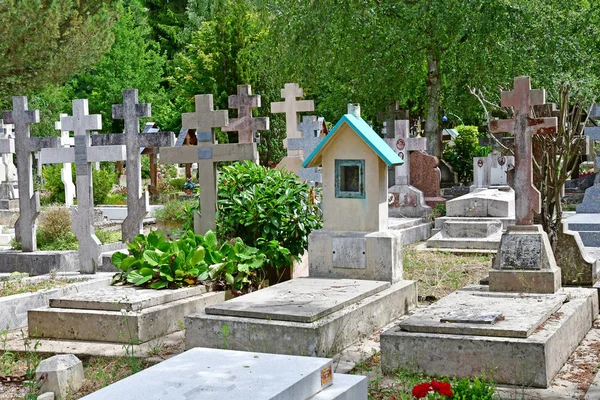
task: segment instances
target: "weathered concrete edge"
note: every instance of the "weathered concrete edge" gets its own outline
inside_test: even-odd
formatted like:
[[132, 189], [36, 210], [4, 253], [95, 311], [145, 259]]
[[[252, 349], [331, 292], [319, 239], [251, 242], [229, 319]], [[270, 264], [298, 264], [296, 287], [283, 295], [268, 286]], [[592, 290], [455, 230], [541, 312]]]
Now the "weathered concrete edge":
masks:
[[47, 307], [51, 298], [59, 297], [75, 293], [88, 291], [109, 286], [111, 281], [112, 274], [100, 274], [96, 277], [89, 275], [89, 280], [75, 283], [62, 287], [30, 293], [23, 293], [0, 298], [0, 329], [5, 329], [12, 330], [27, 326], [27, 312], [32, 309], [43, 307]]
[[304, 323], [209, 315], [203, 312], [185, 317], [186, 349], [198, 347], [222, 348], [225, 344], [231, 349], [306, 356], [328, 356], [336, 353], [383, 327], [393, 320], [417, 306], [417, 287], [415, 281], [400, 281], [389, 288], [370, 297], [331, 314], [316, 322]]

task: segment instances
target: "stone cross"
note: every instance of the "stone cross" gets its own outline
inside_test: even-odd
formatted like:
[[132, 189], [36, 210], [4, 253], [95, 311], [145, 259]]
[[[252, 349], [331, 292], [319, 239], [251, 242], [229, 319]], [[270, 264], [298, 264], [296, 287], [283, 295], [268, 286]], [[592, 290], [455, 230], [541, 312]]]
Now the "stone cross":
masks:
[[516, 77], [514, 81], [514, 91], [501, 91], [501, 107], [514, 107], [514, 117], [509, 120], [495, 120], [491, 122], [492, 132], [513, 132], [515, 137], [514, 147], [515, 165], [514, 180], [516, 225], [533, 225], [533, 220], [532, 210], [538, 213], [541, 211], [541, 194], [535, 187], [533, 183], [532, 152], [532, 135], [537, 134], [547, 134], [557, 132], [557, 117], [531, 118], [532, 106], [545, 103], [545, 90], [541, 89], [531, 90], [530, 77]]
[[201, 118], [193, 118], [182, 115], [182, 123], [183, 129], [195, 129], [198, 141], [197, 145], [163, 148], [159, 150], [161, 162], [166, 164], [187, 163], [198, 163], [199, 181], [201, 192], [200, 201], [201, 213], [199, 220], [195, 215], [194, 228], [196, 234], [204, 234], [209, 230], [215, 230], [217, 195], [217, 172], [216, 163], [226, 161], [251, 160], [257, 162], [258, 156], [256, 143], [215, 144], [215, 137], [212, 127], [226, 126], [228, 122], [228, 111], [213, 111], [213, 100], [212, 95], [197, 95], [196, 104], [202, 108], [193, 113], [207, 114], [216, 117], [208, 122]]
[[[73, 201], [76, 195], [76, 189], [72, 179], [72, 174], [71, 163], [63, 163], [61, 171], [61, 181], [63, 182], [65, 190], [65, 203], [66, 207], [71, 207], [74, 203]], [[55, 129], [61, 131], [61, 135], [60, 138], [62, 147], [70, 147], [74, 146], [74, 138], [70, 137], [69, 131], [63, 131], [61, 122], [60, 120], [55, 123]], [[67, 117], [67, 114], [60, 114], [60, 118]]]
[[39, 122], [39, 110], [28, 110], [28, 102], [26, 96], [16, 96], [12, 98], [13, 110], [8, 112], [4, 112], [4, 123], [14, 124], [15, 139], [14, 139], [17, 162], [17, 168], [19, 188], [19, 217], [15, 225], [15, 232], [16, 240], [21, 242], [23, 252], [32, 252], [37, 250], [37, 246], [35, 233], [36, 229], [36, 219], [40, 212], [39, 193], [34, 190], [32, 171], [32, 153], [44, 148], [59, 147], [59, 137], [30, 138], [30, 124]]
[[140, 134], [139, 118], [151, 117], [151, 104], [138, 104], [138, 89], [126, 89], [123, 94], [123, 104], [115, 104], [112, 108], [113, 119], [124, 119], [124, 134], [106, 134], [92, 135], [92, 146], [107, 146], [126, 145], [127, 215], [122, 224], [122, 240], [131, 242], [135, 236], [143, 232], [143, 220], [149, 211], [149, 201], [147, 191], [142, 191], [141, 164], [140, 150], [147, 147], [152, 148], [174, 146], [174, 134], [170, 132], [163, 132]]
[[[271, 102], [271, 113], [286, 113], [286, 138], [283, 143], [284, 147], [288, 149], [288, 157], [300, 156], [297, 148], [290, 148], [289, 143], [289, 139], [295, 139], [306, 136], [300, 134], [302, 130], [298, 121], [300, 112], [309, 112], [314, 111], [314, 100], [296, 100], [303, 97], [303, 89], [296, 83], [286, 83], [281, 91], [281, 97], [285, 100], [282, 102]], [[305, 156], [309, 155], [304, 151]]]
[[0, 152], [2, 160], [0, 175], [0, 200], [8, 200], [15, 199], [19, 196], [14, 192], [14, 181], [17, 179], [16, 168], [13, 163], [14, 145], [14, 136], [12, 132], [13, 125], [9, 124], [4, 124], [3, 120], [0, 120], [0, 136], [2, 137], [0, 140]]
[[[302, 138], [294, 138], [288, 137], [288, 150], [302, 150], [303, 159], [309, 156], [323, 139], [322, 133], [324, 120], [322, 118], [318, 118], [315, 116], [303, 116], [302, 121], [297, 127], [302, 133]], [[322, 181], [322, 176], [317, 167], [311, 168], [302, 168], [298, 170], [298, 174], [299, 178], [309, 181], [321, 183]]]
[[410, 136], [410, 129], [409, 120], [396, 120], [394, 128], [394, 136], [384, 138], [385, 142], [393, 149], [404, 162], [402, 165], [395, 166], [395, 185], [399, 186], [404, 185], [409, 185], [410, 177], [410, 152], [418, 150], [426, 150], [427, 143], [427, 139], [425, 138]]
[[102, 129], [100, 114], [89, 115], [88, 108], [88, 101], [84, 99], [72, 100], [73, 116], [61, 116], [61, 130], [74, 132], [74, 147], [49, 149], [42, 149], [40, 158], [44, 164], [51, 164], [76, 163], [76, 183], [78, 204], [76, 208], [72, 208], [72, 221], [73, 231], [79, 242], [79, 251], [80, 273], [95, 273], [96, 269], [100, 262], [102, 246], [95, 234], [93, 212], [93, 198], [92, 163], [103, 161], [121, 161], [126, 159], [125, 146], [98, 146], [92, 147], [90, 132]]
[[[230, 95], [228, 98], [228, 107], [234, 109], [238, 109], [238, 117], [230, 119], [228, 125], [222, 125], [221, 130], [225, 132], [229, 132], [238, 131], [238, 143], [252, 143], [254, 140], [254, 131], [263, 130], [269, 130], [269, 117], [257, 118], [252, 117], [252, 109], [261, 106], [261, 95], [251, 95], [251, 85], [237, 85], [237, 95]], [[199, 138], [198, 141], [204, 141]], [[207, 131], [200, 131], [205, 133]]]

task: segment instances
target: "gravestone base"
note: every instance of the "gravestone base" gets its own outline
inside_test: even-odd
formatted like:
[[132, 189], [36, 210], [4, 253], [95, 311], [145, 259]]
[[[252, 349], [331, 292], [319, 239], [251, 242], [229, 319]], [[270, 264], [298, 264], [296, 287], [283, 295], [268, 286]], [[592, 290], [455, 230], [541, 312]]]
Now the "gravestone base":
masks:
[[[203, 312], [187, 316], [185, 322], [186, 348], [199, 347], [222, 348], [225, 340], [229, 348], [240, 350], [258, 351], [281, 354], [313, 356], [326, 356], [335, 354], [371, 334], [417, 306], [417, 287], [414, 281], [403, 281], [393, 284], [387, 282], [344, 279], [298, 278], [225, 302], [216, 306], [207, 307]], [[227, 335], [222, 334], [227, 328]]]
[[393, 200], [390, 198], [388, 213], [389, 217], [400, 218], [429, 218], [432, 211], [431, 207], [426, 204], [423, 193], [419, 190], [409, 185], [394, 185], [388, 189], [388, 196], [393, 196]]
[[560, 289], [561, 283], [561, 272], [557, 265], [548, 237], [540, 225], [517, 225], [509, 227], [503, 235], [499, 249], [493, 261], [493, 267], [490, 271], [489, 285], [491, 291], [526, 293], [553, 293]]
[[484, 286], [474, 285], [463, 288], [410, 317], [396, 326], [382, 333], [381, 338], [382, 370], [388, 374], [394, 374], [400, 368], [433, 376], [448, 376], [462, 378], [474, 378], [484, 374], [495, 383], [546, 388], [592, 326], [592, 322], [598, 315], [598, 294], [595, 289], [565, 288], [554, 294], [534, 294], [491, 292]]
[[503, 225], [502, 221], [496, 219], [476, 220], [465, 220], [461, 218], [456, 218], [452, 219], [448, 218], [443, 221], [442, 229], [440, 230], [427, 240], [426, 244], [428, 248], [468, 249], [491, 250], [497, 250], [501, 240], [503, 229]]
[[308, 250], [309, 258], [309, 276], [317, 278], [340, 278], [378, 280], [386, 281], [394, 283], [402, 280], [402, 250], [403, 242], [401, 230], [392, 230], [373, 232], [365, 232], [317, 230], [310, 233]]
[[87, 400], [114, 399], [121, 398], [154, 400], [171, 399], [210, 400], [233, 399], [251, 397], [257, 399], [304, 400], [367, 400], [367, 377], [358, 375], [333, 374], [334, 365], [331, 359], [279, 355], [253, 352], [199, 348], [194, 348], [108, 386], [83, 398]]
[[173, 290], [163, 290], [141, 289], [130, 287], [111, 286], [106, 288], [68, 295], [50, 300], [49, 306], [28, 311], [28, 330], [31, 337], [65, 340], [77, 340], [119, 343], [141, 343], [179, 330], [185, 315], [194, 313], [209, 305], [225, 301], [225, 292], [207, 292], [205, 288], [200, 286]]

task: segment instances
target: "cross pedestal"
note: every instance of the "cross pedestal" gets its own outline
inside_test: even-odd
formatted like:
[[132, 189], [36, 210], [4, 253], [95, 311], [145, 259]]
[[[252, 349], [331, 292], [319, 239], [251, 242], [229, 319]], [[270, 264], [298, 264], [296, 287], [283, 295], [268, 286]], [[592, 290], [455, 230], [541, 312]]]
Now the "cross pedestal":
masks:
[[166, 164], [189, 163], [198, 163], [200, 191], [200, 214], [194, 215], [194, 229], [196, 234], [202, 234], [215, 229], [217, 194], [217, 168], [216, 163], [225, 161], [258, 160], [258, 155], [256, 143], [221, 144], [215, 144], [213, 128], [228, 125], [228, 111], [214, 111], [212, 95], [196, 95], [196, 109], [194, 113], [183, 114], [182, 119], [183, 129], [196, 129], [197, 145], [178, 147], [160, 148], [160, 162]]
[[87, 99], [73, 100], [73, 116], [61, 116], [61, 130], [74, 132], [74, 147], [66, 147], [50, 149], [42, 149], [40, 157], [44, 164], [76, 163], [76, 183], [78, 204], [76, 208], [72, 208], [72, 223], [73, 231], [79, 242], [79, 251], [80, 273], [94, 274], [100, 262], [100, 258], [102, 251], [102, 246], [95, 234], [93, 211], [94, 204], [93, 199], [92, 163], [103, 161], [121, 161], [126, 159], [125, 146], [101, 146], [91, 147], [91, 140], [89, 131], [101, 129], [101, 118], [99, 114], [89, 115], [88, 108]]
[[32, 153], [44, 148], [50, 148], [59, 146], [59, 137], [30, 138], [30, 124], [39, 122], [39, 110], [28, 110], [28, 102], [26, 96], [16, 96], [12, 98], [13, 110], [8, 112], [4, 112], [4, 123], [14, 125], [15, 138], [14, 142], [17, 161], [17, 170], [19, 182], [19, 205], [20, 213], [15, 225], [15, 232], [16, 240], [21, 242], [23, 252], [33, 252], [37, 250], [36, 235], [36, 220], [40, 211], [39, 192], [34, 191], [32, 170], [33, 168]]
[[[301, 154], [298, 158], [300, 166], [304, 160], [304, 158], [311, 154], [314, 150], [324, 138], [323, 130], [324, 120], [315, 116], [303, 116], [302, 121], [298, 126], [298, 129], [303, 133], [301, 138], [287, 138], [288, 152], [293, 151], [300, 150]], [[304, 180], [318, 183], [322, 183], [322, 176], [319, 168], [315, 167], [311, 168], [303, 168], [301, 167], [296, 171], [299, 177]]]
[[554, 293], [561, 287], [561, 274], [556, 262], [548, 237], [540, 225], [533, 225], [533, 211], [540, 212], [541, 201], [539, 192], [533, 184], [532, 157], [532, 135], [555, 133], [557, 128], [557, 117], [532, 118], [532, 106], [545, 104], [545, 93], [544, 89], [532, 90], [529, 77], [519, 77], [514, 79], [514, 90], [501, 92], [501, 106], [512, 107], [514, 111], [513, 119], [491, 121], [492, 132], [514, 132], [515, 171], [514, 176], [516, 226], [510, 227], [502, 236], [500, 247], [493, 263], [493, 267], [490, 273], [490, 291], [505, 292], [519, 292]]
[[302, 167], [303, 157], [309, 156], [309, 152], [303, 151], [303, 146], [299, 146], [297, 142], [293, 144], [290, 142], [307, 136], [300, 132], [303, 130], [298, 122], [300, 112], [310, 112], [314, 111], [314, 100], [296, 100], [303, 97], [303, 89], [296, 83], [286, 83], [281, 91], [281, 97], [285, 100], [282, 102], [271, 102], [271, 113], [285, 113], [286, 117], [286, 138], [283, 142], [283, 146], [288, 150], [287, 155], [277, 166], [283, 168], [298, 174]]
[[[237, 85], [237, 95], [230, 95], [228, 98], [228, 108], [237, 109], [238, 117], [229, 119], [229, 123], [221, 126], [222, 132], [238, 132], [238, 143], [250, 143], [254, 142], [254, 132], [261, 130], [269, 130], [269, 118], [264, 117], [255, 119], [252, 115], [252, 110], [261, 106], [261, 95], [251, 95], [251, 85]], [[211, 119], [207, 119], [205, 124], [210, 123]], [[198, 107], [198, 102], [195, 106]], [[194, 121], [188, 121], [191, 123]]]
[[122, 104], [113, 105], [112, 111], [113, 119], [125, 119], [124, 134], [108, 134], [92, 135], [92, 146], [112, 146], [125, 145], [126, 150], [127, 208], [127, 216], [122, 224], [122, 238], [124, 242], [131, 242], [135, 236], [143, 232], [143, 219], [148, 214], [149, 208], [148, 191], [142, 191], [141, 164], [141, 157], [140, 152], [145, 148], [172, 147], [175, 141], [174, 134], [170, 132], [161, 132], [140, 134], [139, 118], [151, 116], [151, 104], [138, 104], [138, 89], [129, 89], [124, 91]]

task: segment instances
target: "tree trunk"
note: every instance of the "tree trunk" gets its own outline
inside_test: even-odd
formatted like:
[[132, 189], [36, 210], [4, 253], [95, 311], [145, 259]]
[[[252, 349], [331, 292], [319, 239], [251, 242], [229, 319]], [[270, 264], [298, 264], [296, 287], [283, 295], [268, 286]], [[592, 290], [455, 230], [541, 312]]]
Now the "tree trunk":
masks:
[[440, 96], [441, 98], [440, 59], [439, 55], [433, 50], [428, 56], [427, 98], [427, 109], [425, 127], [425, 131], [427, 139], [427, 147], [429, 154], [441, 158], [442, 149], [441, 136], [439, 128]]

